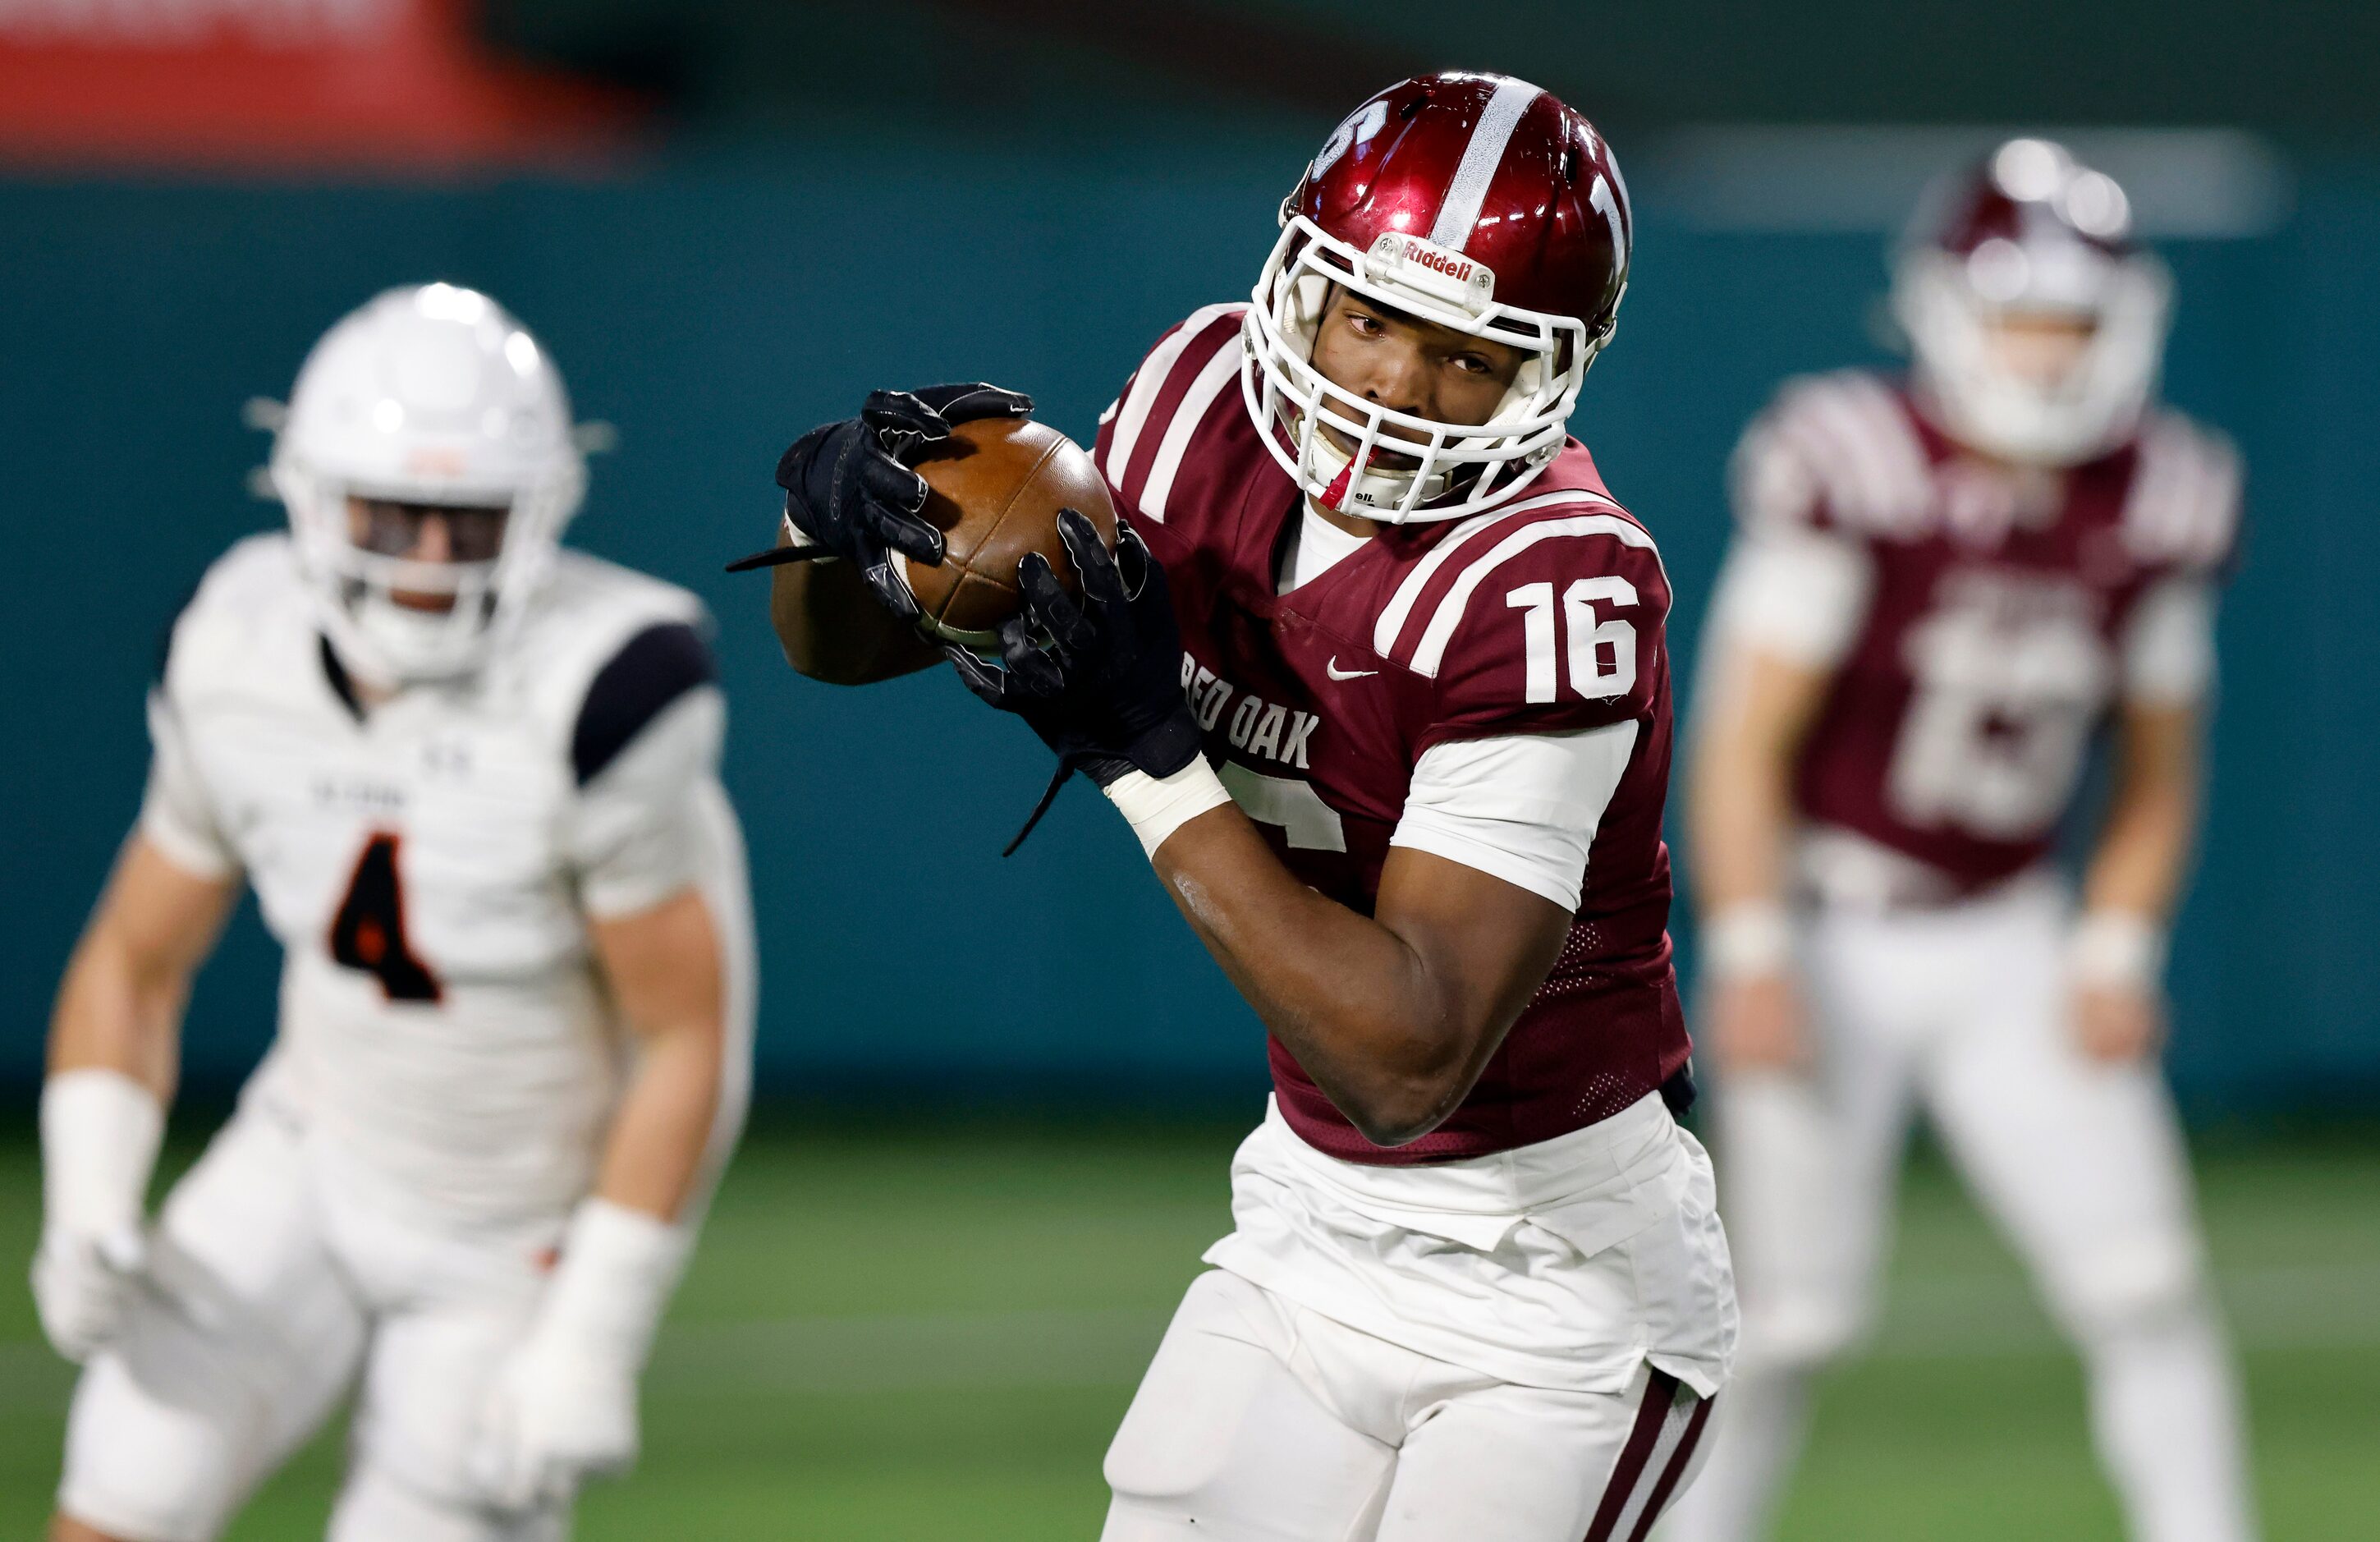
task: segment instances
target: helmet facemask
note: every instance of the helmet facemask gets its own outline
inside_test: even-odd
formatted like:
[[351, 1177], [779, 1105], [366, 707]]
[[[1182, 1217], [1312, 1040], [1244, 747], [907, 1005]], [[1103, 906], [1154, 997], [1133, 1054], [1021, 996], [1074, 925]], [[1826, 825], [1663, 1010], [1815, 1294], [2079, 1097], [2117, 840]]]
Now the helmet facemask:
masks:
[[[1244, 326], [1243, 387], [1246, 404], [1277, 461], [1323, 506], [1389, 523], [1454, 519], [1509, 500], [1560, 453], [1585, 374], [1611, 331], [1590, 336], [1579, 319], [1495, 304], [1493, 273], [1482, 264], [1417, 238], [1383, 234], [1367, 253], [1333, 238], [1303, 215], [1289, 218], [1257, 285]], [[1411, 318], [1523, 350], [1524, 360], [1500, 406], [1484, 423], [1465, 426], [1389, 409], [1328, 380], [1312, 363], [1317, 330], [1334, 285]], [[1382, 466], [1384, 454], [1412, 459], [1412, 466]], [[1320, 431], [1327, 425], [1351, 443], [1352, 452]]]
[[[2170, 275], [2155, 256], [2131, 244], [2129, 204], [2118, 184], [2048, 141], [2020, 139], [2000, 146], [1969, 182], [1938, 184], [1916, 219], [1913, 235], [1895, 262], [1893, 315], [1910, 342], [1918, 393], [1944, 430], [1973, 449], [2013, 462], [2051, 466], [2078, 464], [2112, 450], [2132, 432], [2156, 391], [2170, 314]], [[2070, 366], [2051, 375], [2013, 363], [1998, 334], [2006, 322], [2030, 321], [2070, 325], [2088, 332]]]
[[[426, 480], [401, 486], [351, 482], [310, 469], [293, 455], [276, 455], [272, 477], [287, 507], [302, 565], [316, 589], [320, 618], [348, 667], [383, 686], [453, 678], [471, 673], [492, 653], [549, 570], [563, 526], [578, 500], [577, 486], [535, 486], [513, 491], [463, 488]], [[492, 546], [457, 536], [449, 560], [422, 559], [371, 538], [372, 516], [358, 504], [390, 504], [446, 516], [451, 528], [458, 531], [480, 514], [495, 516]]]
[[[279, 425], [270, 466], [324, 631], [351, 672], [385, 687], [462, 676], [480, 669], [513, 627], [551, 569], [561, 535], [585, 492], [585, 462], [559, 375], [530, 334], [483, 294], [437, 284], [388, 291], [334, 327], [310, 356]], [[395, 504], [424, 512], [450, 511], [448, 561], [419, 555], [401, 513], [370, 507]]]

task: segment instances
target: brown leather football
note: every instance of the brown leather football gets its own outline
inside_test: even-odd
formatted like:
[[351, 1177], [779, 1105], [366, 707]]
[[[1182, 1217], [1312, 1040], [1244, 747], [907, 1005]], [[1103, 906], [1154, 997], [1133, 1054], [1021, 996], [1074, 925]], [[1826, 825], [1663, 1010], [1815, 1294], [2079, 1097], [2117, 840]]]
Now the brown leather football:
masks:
[[930, 490], [922, 516], [945, 533], [946, 555], [938, 566], [912, 562], [894, 552], [894, 566], [920, 605], [920, 625], [948, 640], [990, 650], [999, 647], [998, 625], [1023, 607], [1016, 575], [1019, 561], [1030, 552], [1041, 552], [1069, 593], [1079, 593], [1078, 581], [1058, 534], [1056, 516], [1062, 508], [1075, 508], [1088, 518], [1111, 551], [1116, 538], [1116, 517], [1107, 488], [1089, 455], [1064, 435], [1031, 419], [983, 419], [956, 425], [949, 440], [916, 466]]

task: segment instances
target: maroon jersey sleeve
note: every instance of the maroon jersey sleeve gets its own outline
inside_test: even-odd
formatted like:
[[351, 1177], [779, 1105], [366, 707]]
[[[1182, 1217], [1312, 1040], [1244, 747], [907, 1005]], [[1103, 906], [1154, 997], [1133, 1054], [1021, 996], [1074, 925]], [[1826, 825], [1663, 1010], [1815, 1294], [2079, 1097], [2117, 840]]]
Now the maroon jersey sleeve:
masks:
[[1203, 308], [1160, 335], [1099, 421], [1093, 456], [1113, 492], [1119, 512], [1162, 524], [1169, 493], [1180, 471], [1189, 432], [1227, 385], [1237, 380], [1236, 354], [1230, 346], [1237, 335], [1245, 304], [1220, 304]]
[[2239, 454], [2228, 437], [2177, 412], [2160, 410], [2144, 422], [2136, 446], [2136, 462], [2119, 517], [2124, 547], [2137, 562], [2166, 573], [2220, 580], [2228, 577], [2237, 562], [2242, 525], [2243, 474]]
[[1934, 499], [1926, 450], [1900, 394], [1884, 377], [1849, 370], [1789, 381], [1749, 427], [1729, 467], [1730, 499], [1739, 526], [1750, 536], [1801, 528], [1855, 538], [1914, 534]]
[[1436, 683], [1433, 719], [1415, 747], [1419, 753], [1440, 742], [1514, 734], [1573, 732], [1652, 717], [1666, 690], [1665, 624], [1671, 595], [1651, 537], [1634, 520], [1608, 500], [1585, 497], [1513, 522], [1447, 568], [1411, 616], [1390, 657]]

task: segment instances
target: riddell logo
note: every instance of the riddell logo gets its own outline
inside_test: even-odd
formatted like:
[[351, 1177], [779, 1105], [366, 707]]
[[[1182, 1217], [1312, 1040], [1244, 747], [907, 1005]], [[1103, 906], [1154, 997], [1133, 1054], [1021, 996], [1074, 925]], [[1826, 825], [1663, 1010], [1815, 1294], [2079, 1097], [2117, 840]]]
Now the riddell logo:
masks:
[[1445, 274], [1459, 283], [1469, 283], [1474, 265], [1468, 261], [1439, 250], [1427, 248], [1417, 242], [1409, 239], [1404, 242], [1402, 254], [1404, 260]]

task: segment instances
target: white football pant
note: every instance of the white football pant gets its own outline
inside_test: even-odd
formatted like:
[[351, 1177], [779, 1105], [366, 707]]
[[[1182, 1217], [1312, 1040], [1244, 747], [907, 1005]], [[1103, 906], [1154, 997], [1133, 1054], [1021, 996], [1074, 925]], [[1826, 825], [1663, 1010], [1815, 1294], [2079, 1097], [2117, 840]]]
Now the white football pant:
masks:
[[1801, 959], [1818, 1062], [1811, 1076], [1739, 1075], [1721, 1085], [1717, 1107], [1721, 1207], [1738, 1266], [1743, 1326], [1738, 1374], [1716, 1423], [1708, 1472], [1661, 1529], [1662, 1542], [1749, 1542], [1762, 1536], [1801, 1443], [1813, 1373], [1854, 1347], [1872, 1325], [1899, 1165], [1912, 1109], [1921, 1102], [1952, 1162], [2034, 1273], [2053, 1313], [2085, 1361], [2095, 1439], [2135, 1542], [2241, 1542], [2254, 1536], [2234, 1378], [2206, 1282], [2185, 1154], [2166, 1087], [2155, 1064], [2105, 1065], [2085, 1058], [2068, 1030], [2062, 959], [2070, 911], [2056, 883], [2033, 876], [1960, 906], [1878, 913], [1828, 909], [1808, 919]]
[[1191, 1285], [1111, 1448], [1104, 1471], [1114, 1495], [1102, 1542], [1640, 1542], [1666, 1503], [1691, 1482], [1705, 1449], [1700, 1438], [1714, 1403], [1646, 1365], [1622, 1393], [1544, 1390], [1503, 1382], [1402, 1348], [1316, 1314], [1228, 1271], [1213, 1270]]
[[252, 1491], [316, 1430], [360, 1379], [349, 1475], [328, 1530], [331, 1542], [545, 1542], [567, 1531], [566, 1513], [501, 1517], [478, 1507], [464, 1476], [467, 1445], [483, 1392], [534, 1308], [545, 1277], [540, 1254], [561, 1226], [471, 1233], [427, 1229], [337, 1197], [301, 1140], [252, 1099], [168, 1197], [151, 1249], [152, 1265], [121, 1338], [89, 1362], [72, 1402], [59, 1506], [66, 1514], [127, 1542], [209, 1542]]

